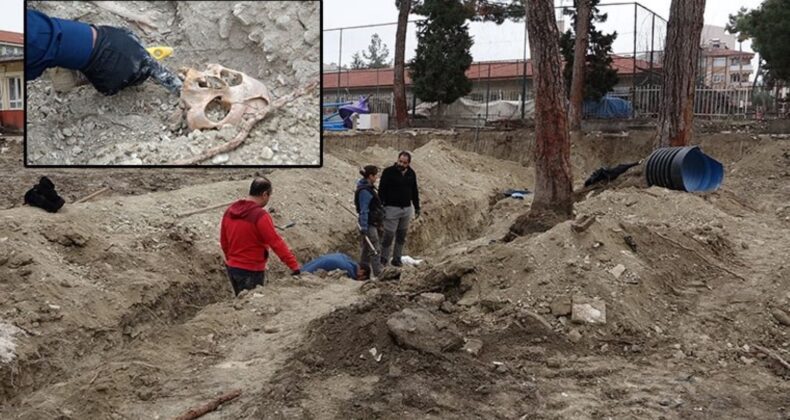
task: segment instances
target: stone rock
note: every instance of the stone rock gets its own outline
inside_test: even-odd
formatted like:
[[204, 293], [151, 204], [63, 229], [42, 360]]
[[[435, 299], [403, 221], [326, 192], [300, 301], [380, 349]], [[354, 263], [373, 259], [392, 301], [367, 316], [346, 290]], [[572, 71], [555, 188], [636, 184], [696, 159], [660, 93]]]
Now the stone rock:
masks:
[[475, 356], [479, 355], [480, 351], [482, 350], [483, 344], [482, 340], [472, 338], [467, 340], [463, 347], [463, 350]]
[[73, 134], [73, 130], [69, 128], [64, 128], [62, 131], [63, 136], [67, 137], [71, 137]]
[[507, 366], [502, 362], [495, 362], [497, 361], [493, 362], [495, 368], [494, 370], [499, 373], [507, 373], [509, 370]]
[[217, 165], [222, 164], [228, 162], [229, 158], [228, 154], [220, 154], [215, 156], [212, 160], [212, 164], [216, 164]]
[[779, 324], [790, 327], [790, 315], [778, 308], [774, 308], [771, 312], [773, 316]]
[[576, 329], [572, 329], [568, 334], [568, 338], [571, 342], [576, 343], [578, 343], [582, 338], [582, 334]]
[[264, 147], [262, 152], [261, 155], [264, 161], [265, 160], [270, 160], [274, 157], [274, 153], [272, 149], [268, 147]]
[[464, 343], [456, 327], [447, 321], [438, 318], [426, 309], [420, 308], [408, 308], [392, 314], [387, 321], [388, 330], [399, 346], [406, 348], [414, 349], [425, 353], [438, 354], [445, 352], [454, 351], [462, 347]]
[[626, 269], [624, 265], [620, 264], [617, 264], [617, 265], [608, 271], [617, 279], [619, 279], [621, 275], [625, 272]]
[[571, 299], [568, 297], [558, 297], [553, 300], [550, 305], [551, 314], [558, 317], [561, 316], [566, 316], [571, 314]]
[[42, 235], [51, 242], [55, 242], [67, 247], [70, 246], [83, 247], [88, 243], [88, 238], [82, 233], [70, 226], [66, 231], [58, 231], [55, 229], [47, 229], [42, 231]]
[[441, 303], [440, 309], [441, 311], [450, 314], [448, 313], [453, 313], [455, 310], [455, 305], [454, 305], [449, 301], [445, 301]]
[[[528, 330], [538, 332], [538, 331], [549, 332], [553, 331], [553, 327], [551, 325], [544, 317], [539, 314], [526, 309], [522, 309], [518, 314], [518, 319], [524, 323], [524, 327]], [[546, 311], [548, 314], [548, 307]]]
[[427, 305], [431, 307], [438, 308], [445, 300], [445, 296], [440, 293], [422, 293], [416, 298], [417, 302]]
[[572, 306], [571, 319], [575, 323], [606, 324], [606, 307], [605, 302], [598, 300], [594, 300], [587, 302], [577, 302], [575, 299]]
[[281, 329], [275, 326], [268, 325], [263, 327], [263, 332], [269, 334], [278, 333], [280, 330]]
[[131, 158], [120, 162], [120, 165], [142, 165], [143, 163], [143, 161], [141, 159], [137, 158]]
[[378, 281], [400, 280], [401, 272], [399, 268], [392, 266], [386, 266], [381, 272], [378, 277]]

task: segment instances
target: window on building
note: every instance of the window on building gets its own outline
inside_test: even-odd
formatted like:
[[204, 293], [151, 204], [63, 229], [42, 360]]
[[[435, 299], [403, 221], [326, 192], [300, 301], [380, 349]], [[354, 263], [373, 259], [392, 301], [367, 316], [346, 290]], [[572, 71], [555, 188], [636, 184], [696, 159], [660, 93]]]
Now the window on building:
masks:
[[20, 77], [12, 77], [8, 78], [9, 98], [9, 105], [10, 109], [23, 109], [23, 100], [22, 81]]
[[713, 66], [716, 67], [721, 67], [726, 66], [726, 58], [724, 57], [715, 57], [713, 60]]
[[733, 74], [731, 74], [730, 81], [733, 82], [740, 82], [741, 80], [741, 75], [737, 73]]
[[717, 82], [721, 82], [724, 80], [724, 76], [720, 74], [715, 74], [713, 75], [712, 76], [712, 82], [716, 83]]

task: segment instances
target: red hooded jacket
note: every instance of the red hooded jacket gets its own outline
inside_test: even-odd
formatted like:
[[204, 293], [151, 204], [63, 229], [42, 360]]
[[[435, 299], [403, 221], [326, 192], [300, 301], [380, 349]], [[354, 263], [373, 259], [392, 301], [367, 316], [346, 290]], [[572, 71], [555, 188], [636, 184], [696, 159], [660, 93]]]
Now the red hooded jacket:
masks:
[[285, 242], [276, 232], [271, 216], [255, 202], [242, 199], [232, 204], [225, 212], [221, 223], [220, 240], [221, 246], [226, 258], [227, 266], [252, 271], [265, 271], [270, 248], [292, 271], [300, 268], [298, 262]]

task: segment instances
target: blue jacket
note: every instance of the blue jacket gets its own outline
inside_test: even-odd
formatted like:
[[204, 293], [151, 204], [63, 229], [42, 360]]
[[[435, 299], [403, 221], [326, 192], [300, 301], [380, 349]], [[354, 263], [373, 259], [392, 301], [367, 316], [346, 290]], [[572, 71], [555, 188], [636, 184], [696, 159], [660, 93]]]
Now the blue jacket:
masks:
[[32, 10], [26, 10], [26, 19], [25, 71], [28, 81], [38, 78], [45, 69], [52, 67], [60, 67], [79, 70], [83, 68], [88, 64], [93, 47], [93, 37], [90, 25], [79, 22], [55, 18], [51, 18], [40, 12]]
[[320, 269], [327, 271], [327, 272], [339, 269], [344, 270], [349, 277], [353, 279], [357, 279], [358, 264], [351, 259], [348, 255], [341, 253], [333, 253], [320, 256], [303, 265], [300, 271], [313, 273]]
[[358, 216], [359, 228], [362, 230], [367, 230], [370, 222], [368, 221], [370, 203], [373, 198], [373, 194], [368, 190], [364, 188], [370, 185], [370, 183], [367, 179], [363, 178], [358, 181], [356, 187], [359, 192], [359, 218]]

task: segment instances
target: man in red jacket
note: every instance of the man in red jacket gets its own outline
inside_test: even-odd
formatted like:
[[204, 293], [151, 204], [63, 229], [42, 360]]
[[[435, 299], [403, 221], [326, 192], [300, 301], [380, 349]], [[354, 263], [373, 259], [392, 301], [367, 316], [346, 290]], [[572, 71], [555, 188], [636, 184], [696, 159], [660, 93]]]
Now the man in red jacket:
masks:
[[220, 242], [224, 254], [227, 271], [236, 295], [246, 289], [252, 289], [265, 283], [265, 271], [270, 248], [274, 251], [278, 258], [292, 270], [292, 275], [300, 275], [300, 265], [283, 239], [277, 234], [271, 217], [263, 208], [268, 204], [272, 191], [272, 185], [268, 179], [261, 177], [252, 181], [248, 197], [235, 202], [226, 210], [221, 223]]

